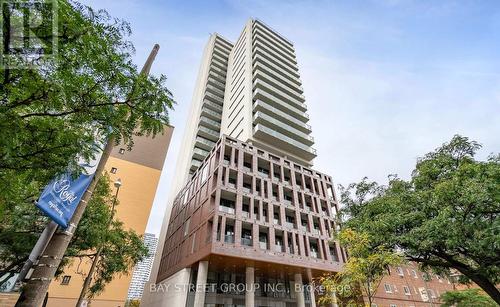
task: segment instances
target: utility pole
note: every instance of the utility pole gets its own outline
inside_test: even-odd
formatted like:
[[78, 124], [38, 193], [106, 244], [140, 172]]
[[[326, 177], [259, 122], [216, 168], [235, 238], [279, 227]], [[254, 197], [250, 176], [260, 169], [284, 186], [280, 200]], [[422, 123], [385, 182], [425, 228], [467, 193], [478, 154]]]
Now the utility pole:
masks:
[[[102, 244], [97, 250], [93, 260], [89, 271], [86, 277], [78, 300], [75, 307], [80, 307], [82, 304], [92, 280], [92, 276], [95, 270], [95, 268], [99, 260], [102, 250]], [[116, 204], [119, 191], [122, 184], [120, 178], [113, 184], [116, 188], [116, 192], [113, 201], [111, 211], [111, 215], [108, 223], [106, 227], [106, 231], [108, 231], [114, 217], [114, 211]]]
[[[70, 221], [68, 228], [61, 232], [56, 232], [52, 237], [40, 258], [38, 264], [34, 266], [33, 272], [29, 280], [26, 284], [16, 304], [16, 307], [37, 307], [41, 305], [48, 290], [50, 283], [54, 277], [64, 255], [89, 201], [95, 188], [97, 183], [101, 176], [107, 161], [114, 146], [115, 138], [110, 136], [103, 151], [102, 156], [96, 168], [95, 175], [80, 201]], [[159, 49], [159, 45], [155, 44], [140, 73], [142, 75], [148, 75], [152, 64], [156, 56]]]

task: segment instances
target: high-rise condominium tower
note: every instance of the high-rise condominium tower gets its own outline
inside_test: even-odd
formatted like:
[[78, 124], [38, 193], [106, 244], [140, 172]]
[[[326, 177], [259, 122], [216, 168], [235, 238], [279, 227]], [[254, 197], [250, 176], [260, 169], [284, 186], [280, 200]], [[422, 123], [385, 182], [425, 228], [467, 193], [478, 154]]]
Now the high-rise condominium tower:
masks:
[[154, 234], [148, 233], [144, 233], [144, 244], [148, 250], [148, 255], [135, 266], [129, 288], [127, 298], [129, 300], [141, 300], [145, 284], [149, 279], [156, 249], [157, 248], [158, 238]]
[[281, 35], [259, 20], [250, 19], [234, 44], [217, 34], [211, 35], [203, 56], [183, 144], [179, 157], [173, 190], [174, 194], [166, 219], [170, 222], [162, 230], [151, 279], [142, 302], [145, 306], [299, 306], [315, 306], [315, 293], [303, 287], [325, 272], [338, 272], [346, 258], [344, 252], [337, 243], [330, 241], [330, 233], [336, 227], [334, 218], [338, 208], [331, 178], [310, 168], [316, 153], [310, 127], [293, 44]]

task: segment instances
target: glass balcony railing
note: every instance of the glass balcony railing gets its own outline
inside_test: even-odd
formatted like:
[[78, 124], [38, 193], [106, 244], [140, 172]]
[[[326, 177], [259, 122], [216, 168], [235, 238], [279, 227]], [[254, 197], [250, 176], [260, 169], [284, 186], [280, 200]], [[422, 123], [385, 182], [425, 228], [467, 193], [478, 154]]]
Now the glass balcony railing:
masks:
[[307, 231], [307, 227], [302, 225], [300, 226], [300, 230], [305, 231]]
[[320, 235], [320, 230], [318, 229], [312, 229], [311, 233], [315, 235]]
[[242, 188], [243, 192], [251, 194], [249, 193], [251, 193], [251, 189], [246, 187], [244, 187]]
[[289, 228], [293, 229], [294, 227], [294, 223], [290, 222], [285, 222], [285, 226], [288, 228]]
[[245, 211], [242, 211], [242, 217], [247, 218], [249, 218], [250, 217], [250, 213]]
[[277, 225], [279, 224], [279, 220], [277, 219], [273, 219], [274, 224]]
[[262, 125], [263, 124], [257, 124], [254, 129], [254, 133], [255, 133], [259, 130], [275, 138], [290, 144], [310, 154], [315, 155], [317, 154], [316, 150], [313, 148], [297, 141], [287, 136], [272, 129]]
[[318, 258], [318, 255], [316, 251], [311, 251], [310, 253], [310, 257], [314, 258]]
[[251, 168], [249, 167], [244, 166], [243, 169], [245, 172], [251, 172]]
[[233, 214], [235, 213], [235, 209], [233, 208], [228, 207], [220, 205], [219, 207], [219, 211], [224, 212], [229, 214]]
[[250, 238], [241, 238], [241, 244], [247, 246], [252, 246], [253, 244], [252, 239]]
[[287, 199], [283, 200], [283, 203], [286, 205], [290, 205], [293, 203], [289, 200], [285, 200]]
[[234, 235], [225, 235], [224, 238], [224, 242], [227, 243], [234, 243]]
[[275, 245], [275, 251], [278, 252], [283, 252], [284, 250], [283, 246], [281, 245]]
[[260, 249], [262, 249], [266, 250], [267, 248], [267, 242], [265, 242], [259, 241], [259, 245]]

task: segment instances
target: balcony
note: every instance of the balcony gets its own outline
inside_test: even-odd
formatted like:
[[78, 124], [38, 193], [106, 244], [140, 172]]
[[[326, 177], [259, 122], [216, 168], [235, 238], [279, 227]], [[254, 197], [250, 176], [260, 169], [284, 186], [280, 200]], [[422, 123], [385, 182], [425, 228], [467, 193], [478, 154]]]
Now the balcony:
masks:
[[271, 48], [270, 48], [268, 44], [264, 43], [261, 39], [255, 39], [252, 46], [252, 50], [255, 52], [258, 52], [265, 55], [278, 65], [285, 67], [289, 70], [294, 71], [298, 73], [297, 63], [293, 60], [287, 57], [283, 56]]
[[205, 98], [217, 104], [222, 105], [224, 100], [223, 95], [221, 96], [216, 95], [207, 91], [206, 91], [204, 95], [205, 95]]
[[285, 222], [285, 226], [288, 228], [293, 229], [294, 227], [294, 223], [290, 222]]
[[246, 172], [252, 172], [251, 168], [249, 167], [243, 166], [243, 170]]
[[311, 136], [296, 129], [291, 126], [264, 113], [258, 111], [253, 115], [254, 123], [258, 124], [262, 124], [275, 130], [293, 139], [298, 141], [303, 144], [310, 146], [314, 144], [314, 138]]
[[227, 243], [234, 243], [234, 235], [225, 235], [224, 238], [224, 242]]
[[241, 238], [241, 244], [245, 246], [253, 246], [253, 243], [251, 238]]
[[269, 173], [263, 172], [259, 170], [258, 173], [259, 176], [267, 178], [269, 177]]
[[293, 70], [288, 67], [277, 62], [267, 55], [263, 53], [263, 51], [259, 49], [255, 49], [253, 54], [254, 68], [259, 62], [263, 66], [267, 67], [275, 73], [280, 75], [280, 76], [297, 85], [298, 86], [302, 86], [301, 79], [300, 81], [298, 72]]
[[198, 159], [196, 160], [201, 160], [201, 161], [205, 159], [205, 158], [209, 153], [209, 151], [204, 150], [200, 148], [195, 147], [193, 150], [193, 158]]
[[257, 62], [254, 66], [254, 71], [253, 78], [254, 80], [258, 79], [263, 81], [269, 86], [278, 91], [283, 95], [288, 95], [294, 99], [303, 103], [305, 100], [305, 96], [303, 95], [300, 87], [293, 84], [288, 83], [283, 80], [277, 75], [272, 72], [268, 72], [266, 68], [261, 66], [263, 65]]
[[213, 130], [218, 131], [220, 130], [221, 125], [219, 121], [215, 120], [202, 116], [200, 118], [200, 125], [202, 125]]
[[279, 224], [279, 219], [273, 219], [274, 224], [277, 225]]
[[263, 89], [259, 88], [255, 88], [253, 92], [253, 97], [256, 101], [259, 100], [264, 102], [269, 105], [278, 109], [285, 113], [298, 119], [304, 122], [309, 120], [308, 114], [301, 110], [286, 102], [279, 98], [275, 97]]
[[[219, 112], [214, 111], [208, 107], [204, 105], [201, 110], [201, 115], [213, 120], [220, 122], [221, 118], [222, 118], [222, 114]], [[220, 123], [219, 126], [220, 128]]]
[[227, 186], [228, 186], [229, 188], [236, 189], [236, 184], [231, 182], [228, 182]]
[[215, 143], [215, 142], [209, 140], [199, 136], [197, 136], [195, 140], [195, 146], [203, 149], [209, 151], [214, 147]]
[[[197, 135], [202, 137], [211, 141], [215, 144], [215, 142], [219, 139], [220, 135], [220, 133], [219, 132], [207, 127], [199, 125]], [[208, 149], [211, 150], [211, 149], [212, 148]]]
[[242, 187], [242, 191], [245, 193], [250, 194], [252, 194], [252, 190], [251, 189], [246, 187]]
[[262, 21], [258, 19], [255, 19], [254, 26], [255, 27], [260, 29], [264, 32], [275, 38], [275, 39], [288, 49], [288, 50], [293, 51], [293, 44], [285, 37], [280, 34]]
[[253, 104], [254, 111], [259, 111], [266, 114], [271, 115], [275, 118], [285, 123], [306, 134], [311, 134], [311, 126], [307, 124], [302, 120], [296, 118], [260, 100], [258, 100]]
[[207, 84], [210, 84], [214, 86], [222, 91], [225, 91], [225, 84], [222, 82], [221, 82], [214, 78], [209, 76], [209, 78], [207, 80]]
[[310, 253], [310, 257], [314, 258], [318, 258], [318, 255], [316, 251], [311, 251]]
[[274, 36], [270, 35], [269, 32], [264, 31], [261, 27], [254, 27], [253, 31], [252, 33], [254, 38], [258, 37], [260, 38], [262, 37], [264, 41], [268, 41], [273, 43], [270, 44], [277, 50], [285, 56], [286, 56], [295, 60], [296, 60], [295, 53], [293, 49], [285, 47], [281, 41], [277, 40]]
[[282, 245], [275, 245], [274, 251], [275, 250], [277, 252], [284, 252], [284, 249]]
[[292, 205], [292, 202], [289, 200], [285, 199], [284, 201], [283, 199], [283, 203], [288, 206]]
[[305, 232], [307, 232], [307, 227], [303, 225], [302, 225], [298, 228], [301, 230]]
[[265, 242], [259, 241], [259, 245], [260, 249], [266, 250], [267, 248], [267, 242]]
[[234, 214], [235, 213], [235, 209], [233, 208], [220, 205], [219, 207], [219, 211], [222, 212], [230, 214]]
[[320, 235], [320, 230], [315, 228], [313, 229], [312, 229], [311, 233], [315, 235]]
[[263, 90], [273, 96], [273, 98], [277, 100], [281, 100], [303, 112], [307, 111], [307, 107], [305, 103], [303, 103], [304, 99], [297, 99], [282, 91], [268, 83], [261, 78], [257, 78], [253, 84], [253, 88], [255, 89], [259, 88]]
[[250, 213], [245, 211], [242, 211], [242, 217], [246, 218], [250, 218]]

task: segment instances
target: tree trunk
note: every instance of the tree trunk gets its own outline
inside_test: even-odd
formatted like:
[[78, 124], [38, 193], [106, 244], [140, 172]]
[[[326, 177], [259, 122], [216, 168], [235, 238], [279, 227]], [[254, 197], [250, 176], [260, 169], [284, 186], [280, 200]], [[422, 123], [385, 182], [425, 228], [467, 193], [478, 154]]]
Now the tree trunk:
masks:
[[490, 280], [483, 276], [466, 267], [462, 265], [457, 265], [456, 263], [452, 263], [454, 268], [469, 278], [474, 282], [487, 294], [498, 304], [500, 305], [500, 291], [496, 287]]

